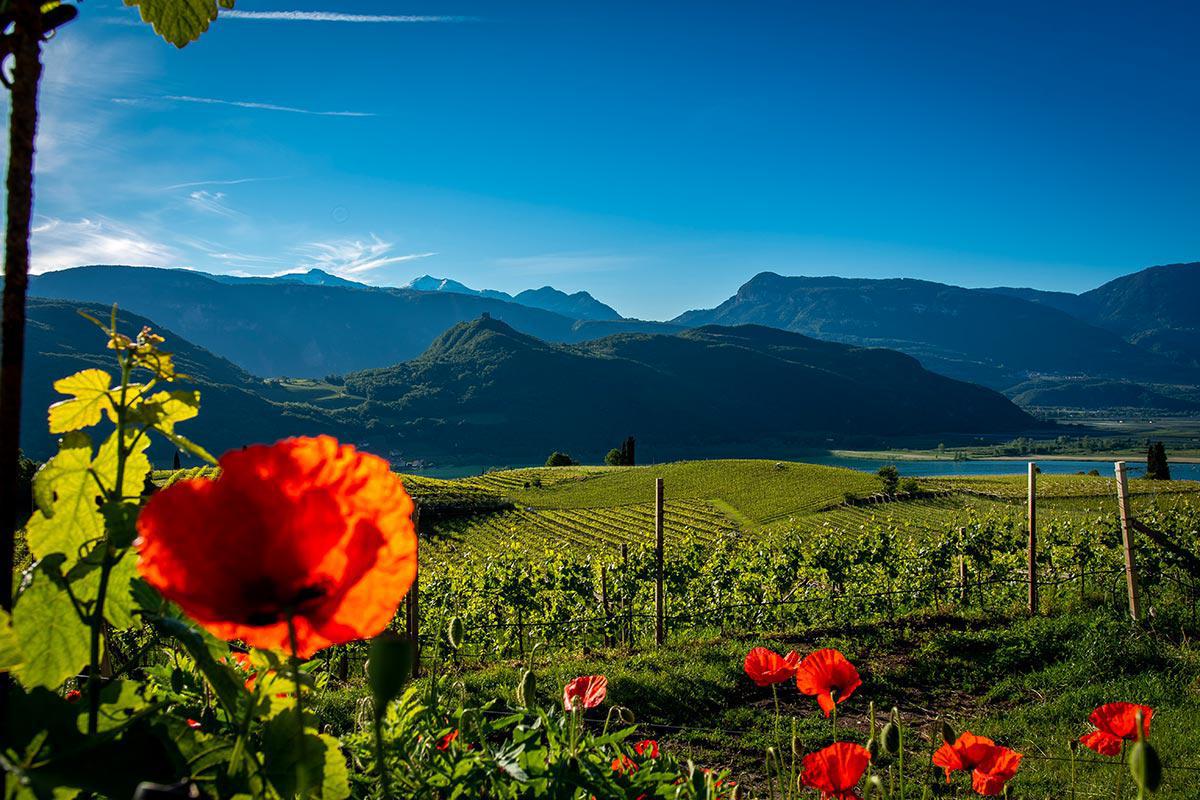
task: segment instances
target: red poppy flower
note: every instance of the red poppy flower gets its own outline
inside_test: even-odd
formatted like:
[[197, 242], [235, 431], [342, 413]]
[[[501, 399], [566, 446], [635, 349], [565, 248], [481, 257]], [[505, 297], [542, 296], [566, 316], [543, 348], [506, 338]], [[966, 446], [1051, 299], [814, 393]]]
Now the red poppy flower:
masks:
[[1003, 794], [1006, 783], [1016, 775], [1023, 755], [1006, 747], [994, 746], [986, 759], [975, 768], [972, 774], [972, 787], [978, 794], [986, 796], [997, 796]]
[[638, 764], [626, 755], [621, 754], [611, 762], [611, 767], [613, 771], [623, 775], [634, 772], [638, 770]]
[[820, 790], [822, 800], [851, 800], [858, 797], [855, 790], [870, 761], [870, 754], [866, 748], [857, 744], [846, 742], [839, 742], [804, 757], [801, 778], [804, 785]]
[[748, 652], [744, 661], [744, 671], [760, 688], [789, 681], [795, 676], [796, 664], [799, 656], [794, 651], [785, 656], [781, 656], [765, 647], [755, 647]]
[[810, 654], [797, 666], [795, 674], [797, 687], [803, 694], [816, 696], [819, 705], [827, 718], [835, 708], [835, 705], [850, 697], [862, 682], [856, 669], [837, 649], [827, 648]]
[[659, 754], [659, 746], [657, 740], [647, 739], [634, 744], [634, 749], [637, 755], [653, 759], [658, 758]]
[[65, 700], [72, 703], [77, 702], [82, 696], [80, 690], [69, 690], [65, 696]]
[[457, 729], [454, 730], [440, 738], [436, 748], [440, 751], [446, 751], [450, 746], [458, 737], [461, 732]]
[[417, 539], [411, 520], [413, 505], [402, 484], [383, 459], [362, 453], [327, 436], [288, 439], [271, 446], [254, 446], [226, 454], [220, 461], [221, 475], [215, 480], [197, 479], [181, 481], [153, 495], [138, 519], [140, 555], [138, 568], [146, 580], [216, 636], [278, 650], [289, 648], [289, 617], [295, 626], [297, 654], [304, 658], [327, 646], [374, 636], [387, 625], [415, 576]]
[[1124, 702], [1114, 702], [1097, 707], [1088, 718], [1098, 730], [1083, 735], [1080, 740], [1085, 746], [1102, 755], [1111, 756], [1119, 754], [1124, 740], [1135, 740], [1137, 736], [1137, 712], [1141, 710], [1143, 717], [1143, 732], [1148, 738], [1153, 709], [1147, 706]]
[[193, 730], [199, 730], [202, 726], [200, 722], [196, 720], [188, 718], [186, 722], [187, 727]]
[[992, 739], [976, 735], [966, 730], [956, 740], [953, 744], [945, 743], [933, 754], [933, 764], [944, 769], [947, 782], [951, 780], [951, 773], [955, 771], [972, 771], [992, 757], [997, 747]]
[[569, 712], [579, 709], [584, 710], [593, 708], [601, 704], [605, 699], [607, 691], [607, 680], [605, 676], [599, 675], [576, 677], [564, 687], [563, 700], [565, 710]]

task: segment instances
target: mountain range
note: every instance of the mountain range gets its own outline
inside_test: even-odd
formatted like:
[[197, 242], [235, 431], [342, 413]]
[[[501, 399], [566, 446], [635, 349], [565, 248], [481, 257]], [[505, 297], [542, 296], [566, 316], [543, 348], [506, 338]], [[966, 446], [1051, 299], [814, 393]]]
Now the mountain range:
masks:
[[514, 295], [495, 290], [474, 290], [457, 281], [425, 275], [410, 282], [405, 288], [421, 291], [446, 292], [477, 296], [501, 300], [550, 311], [580, 320], [622, 320], [622, 316], [611, 307], [597, 300], [588, 293], [583, 291], [568, 294], [549, 286], [526, 290]]
[[[654, 460], [696, 455], [749, 453], [780, 456], [835, 441], [843, 445], [877, 446], [895, 437], [948, 434], [997, 435], [1036, 429], [1037, 422], [997, 392], [929, 372], [911, 357], [892, 351], [831, 343], [763, 326], [707, 327], [675, 333], [621, 333], [574, 345], [542, 341], [487, 315], [443, 331], [419, 357], [384, 368], [354, 372], [327, 382], [263, 381], [168, 329], [160, 329], [186, 378], [179, 385], [201, 389], [202, 415], [187, 424], [186, 435], [216, 451], [290, 435], [327, 432], [398, 460], [416, 458], [456, 463], [529, 463], [558, 448], [595, 461], [631, 433], [639, 438], [639, 452]], [[113, 368], [101, 334], [78, 311], [104, 315], [102, 306], [31, 299], [22, 444], [33, 457], [46, 458], [54, 445], [45, 428], [45, 407], [58, 398], [50, 386], [55, 379], [87, 367]], [[132, 331], [155, 322], [130, 312], [121, 312], [121, 327]], [[163, 464], [170, 453], [159, 443], [153, 454]]]
[[473, 289], [450, 279], [424, 276], [401, 288], [369, 286], [316, 270], [270, 278], [237, 278], [184, 270], [104, 266], [82, 267], [36, 276], [30, 287], [34, 296], [112, 304], [154, 320], [260, 377], [323, 377], [388, 366], [418, 358], [446, 329], [486, 314], [546, 343], [577, 344], [619, 333], [669, 334], [712, 324], [768, 326], [847, 344], [894, 349], [915, 357], [932, 372], [985, 385], [1037, 406], [1104, 397], [1132, 401], [1137, 407], [1175, 410], [1179, 399], [1193, 399], [1200, 380], [1200, 304], [1200, 263], [1151, 267], [1079, 295], [1018, 288], [970, 289], [920, 280], [756, 275], [716, 308], [688, 311], [668, 323], [627, 319], [585, 293], [567, 294], [549, 287], [515, 294]]

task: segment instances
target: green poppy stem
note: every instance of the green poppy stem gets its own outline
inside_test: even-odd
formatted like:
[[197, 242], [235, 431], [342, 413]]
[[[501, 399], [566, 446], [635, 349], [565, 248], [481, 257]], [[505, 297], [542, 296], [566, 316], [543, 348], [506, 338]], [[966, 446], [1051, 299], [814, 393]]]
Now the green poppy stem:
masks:
[[837, 728], [837, 716], [838, 712], [836, 702], [831, 713], [832, 727], [832, 739], [834, 743], [838, 743]]
[[1122, 797], [1123, 783], [1123, 778], [1126, 767], [1126, 742], [1122, 740], [1120, 759], [1120, 767], [1118, 771], [1116, 785], [1116, 792], [1115, 796], [1118, 800]]

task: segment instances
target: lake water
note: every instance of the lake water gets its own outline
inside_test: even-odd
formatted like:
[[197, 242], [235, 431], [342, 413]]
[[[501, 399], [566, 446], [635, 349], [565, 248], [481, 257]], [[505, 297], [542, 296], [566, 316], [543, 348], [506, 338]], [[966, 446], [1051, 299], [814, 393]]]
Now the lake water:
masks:
[[[803, 462], [842, 467], [871, 472], [877, 471], [882, 465], [893, 464], [897, 466], [902, 476], [929, 477], [1026, 474], [1026, 461], [987, 459], [956, 461], [952, 459], [894, 461], [813, 454], [794, 459]], [[1044, 474], [1072, 474], [1098, 469], [1103, 477], [1113, 477], [1113, 462], [1082, 460], [1035, 460]], [[413, 473], [425, 476], [448, 479], [482, 474], [488, 467], [480, 465], [434, 467]], [[1200, 464], [1175, 462], [1170, 465], [1173, 479], [1200, 480]], [[1130, 477], [1142, 477], [1145, 467], [1144, 462], [1127, 461]], [[541, 466], [537, 465], [511, 465], [516, 466]]]
[[[888, 464], [896, 465], [902, 476], [929, 477], [999, 475], [1027, 474], [1027, 460], [986, 459], [959, 461], [951, 459], [925, 460], [882, 460], [829, 455], [804, 458], [806, 462], [873, 472]], [[1035, 461], [1044, 474], [1074, 474], [1097, 469], [1103, 477], [1114, 477], [1113, 461], [1073, 460], [1039, 460], [1035, 458], [1029, 459]], [[1200, 480], [1200, 463], [1170, 463], [1172, 478], [1184, 480]], [[1128, 474], [1134, 478], [1143, 476], [1145, 469], [1144, 462], [1127, 461]]]

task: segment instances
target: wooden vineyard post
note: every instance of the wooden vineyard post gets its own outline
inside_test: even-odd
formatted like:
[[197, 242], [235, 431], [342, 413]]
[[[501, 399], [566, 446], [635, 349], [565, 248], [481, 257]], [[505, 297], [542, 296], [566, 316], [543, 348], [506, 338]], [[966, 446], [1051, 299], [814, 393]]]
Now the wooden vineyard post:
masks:
[[662, 478], [657, 478], [655, 485], [655, 551], [656, 573], [655, 608], [656, 621], [655, 636], [656, 645], [663, 645], [665, 638], [665, 602], [664, 579], [664, 487]]
[[419, 562], [419, 531], [420, 509], [415, 507], [412, 516], [413, 527], [416, 534], [416, 549], [415, 553], [416, 567], [412, 584], [405, 599], [406, 605], [406, 632], [413, 644], [414, 651], [413, 666], [413, 678], [418, 677], [420, 673], [419, 616], [419, 579], [420, 575]]
[[633, 632], [632, 601], [628, 594], [628, 589], [630, 585], [628, 555], [628, 543], [622, 543], [620, 548], [622, 563], [622, 574], [625, 587], [621, 601], [624, 609], [623, 642], [624, 646], [632, 646], [634, 636]]
[[1131, 617], [1135, 622], [1140, 620], [1140, 608], [1135, 559], [1133, 548], [1133, 520], [1131, 515], [1126, 464], [1123, 460], [1114, 464], [1117, 483], [1118, 499], [1126, 575], [1129, 609]]
[[1037, 615], [1039, 606], [1037, 567], [1036, 501], [1036, 486], [1037, 466], [1035, 462], [1028, 462], [1028, 611], [1030, 615]]
[[611, 616], [608, 592], [608, 580], [607, 565], [602, 565], [601, 570], [601, 602], [603, 610], [604, 622], [604, 630], [603, 639], [605, 646], [612, 646], [613, 640], [611, 626]]
[[[965, 552], [960, 552], [958, 568], [959, 595], [960, 603], [965, 607], [968, 602], [967, 573], [966, 557]], [[960, 549], [965, 536], [965, 528], [961, 527], [958, 530], [959, 535]]]

